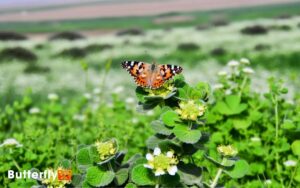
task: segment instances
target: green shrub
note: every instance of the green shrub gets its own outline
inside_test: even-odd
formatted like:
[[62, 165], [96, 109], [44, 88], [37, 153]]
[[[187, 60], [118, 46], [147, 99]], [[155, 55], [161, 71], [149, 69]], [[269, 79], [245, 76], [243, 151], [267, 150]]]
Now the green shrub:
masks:
[[28, 62], [33, 62], [37, 61], [38, 57], [31, 51], [25, 48], [19, 47], [11, 47], [13, 48], [9, 48], [3, 49], [0, 53], [0, 62], [3, 62], [13, 60], [18, 60]]
[[62, 33], [58, 33], [53, 35], [48, 39], [51, 40], [70, 40], [70, 41], [83, 39], [86, 38], [82, 35], [78, 33], [74, 32], [60, 32]]
[[1, 41], [18, 40], [16, 41], [21, 40], [26, 40], [27, 38], [27, 37], [21, 34], [15, 32], [1, 31], [0, 32], [0, 41]]

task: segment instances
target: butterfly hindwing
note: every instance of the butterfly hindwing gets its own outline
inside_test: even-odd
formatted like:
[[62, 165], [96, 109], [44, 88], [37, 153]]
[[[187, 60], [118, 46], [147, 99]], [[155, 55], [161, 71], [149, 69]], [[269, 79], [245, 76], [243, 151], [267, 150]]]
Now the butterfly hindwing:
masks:
[[163, 80], [165, 80], [165, 81], [170, 79], [177, 74], [181, 73], [182, 71], [182, 67], [175, 65], [165, 64], [167, 65], [160, 65], [160, 73], [162, 76]]

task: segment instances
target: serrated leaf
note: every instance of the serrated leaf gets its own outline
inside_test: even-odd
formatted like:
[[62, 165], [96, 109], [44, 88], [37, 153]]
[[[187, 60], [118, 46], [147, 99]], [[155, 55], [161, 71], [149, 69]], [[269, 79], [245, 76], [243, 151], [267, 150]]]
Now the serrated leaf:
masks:
[[197, 165], [189, 164], [185, 164], [181, 162], [181, 163], [178, 164], [178, 173], [180, 176], [180, 180], [183, 184], [190, 185], [194, 185], [194, 184], [199, 186], [202, 187], [202, 172], [201, 168], [196, 166]]
[[100, 156], [98, 152], [96, 147], [94, 146], [90, 146], [89, 149], [89, 154], [92, 161], [96, 163], [101, 161], [100, 158]]
[[137, 188], [137, 186], [133, 183], [130, 183], [126, 184], [125, 188]]
[[131, 177], [132, 181], [136, 184], [140, 186], [155, 185], [155, 178], [153, 173], [148, 169], [143, 166], [143, 164], [142, 164], [135, 166], [132, 170]]
[[78, 151], [76, 156], [77, 162], [78, 165], [82, 166], [91, 165], [92, 163], [92, 161], [89, 154], [89, 148], [87, 147], [85, 148], [83, 148]]
[[226, 95], [225, 101], [221, 101], [217, 103], [216, 108], [217, 109], [219, 113], [226, 115], [232, 115], [239, 114], [246, 109], [248, 105], [246, 104], [240, 103], [240, 97], [236, 95], [228, 95], [227, 97]]
[[172, 129], [166, 127], [162, 122], [163, 121], [157, 120], [151, 122], [151, 126], [156, 133], [168, 136], [172, 134]]
[[199, 130], [193, 130], [189, 129], [186, 125], [176, 125], [174, 129], [173, 128], [173, 132], [177, 138], [181, 141], [185, 143], [189, 143], [191, 144], [195, 143], [200, 140], [201, 136], [201, 131]]
[[127, 181], [128, 177], [128, 170], [127, 168], [123, 168], [119, 170], [118, 170], [115, 175], [116, 183], [118, 186], [122, 185]]
[[226, 173], [232, 178], [241, 178], [243, 177], [248, 173], [249, 169], [249, 164], [244, 160], [240, 160], [236, 162], [232, 170], [225, 170]]
[[80, 186], [83, 179], [83, 177], [79, 174], [73, 174], [72, 177], [72, 185], [74, 185], [76, 187]]
[[175, 111], [168, 111], [164, 113], [163, 113], [161, 117], [162, 120], [164, 124], [165, 124], [170, 127], [174, 127], [176, 124], [176, 122], [180, 121], [180, 119], [178, 115]]
[[86, 180], [90, 185], [98, 187], [103, 186], [105, 186], [111, 183], [113, 180], [115, 176], [114, 172], [110, 171], [105, 171], [98, 167], [94, 166], [87, 169]]

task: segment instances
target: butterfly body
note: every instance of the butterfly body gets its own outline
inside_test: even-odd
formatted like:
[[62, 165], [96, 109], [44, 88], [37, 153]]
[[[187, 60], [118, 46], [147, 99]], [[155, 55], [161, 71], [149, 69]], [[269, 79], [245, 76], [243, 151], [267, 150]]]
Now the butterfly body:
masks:
[[134, 61], [126, 61], [122, 63], [122, 67], [128, 71], [134, 78], [137, 85], [146, 88], [154, 89], [158, 89], [160, 87], [168, 80], [172, 78], [175, 74], [179, 74], [182, 70], [183, 69], [179, 66], [166, 64], [164, 65], [160, 65], [153, 63], [151, 64], [142, 62]]

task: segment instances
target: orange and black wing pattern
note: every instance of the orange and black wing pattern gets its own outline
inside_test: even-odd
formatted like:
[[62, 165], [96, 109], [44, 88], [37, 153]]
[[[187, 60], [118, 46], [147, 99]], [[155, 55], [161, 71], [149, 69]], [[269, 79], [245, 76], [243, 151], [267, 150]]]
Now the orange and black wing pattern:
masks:
[[148, 87], [147, 82], [147, 77], [146, 68], [147, 64], [142, 62], [134, 61], [126, 61], [122, 63], [122, 67], [127, 70], [134, 79], [137, 85], [143, 87]]

